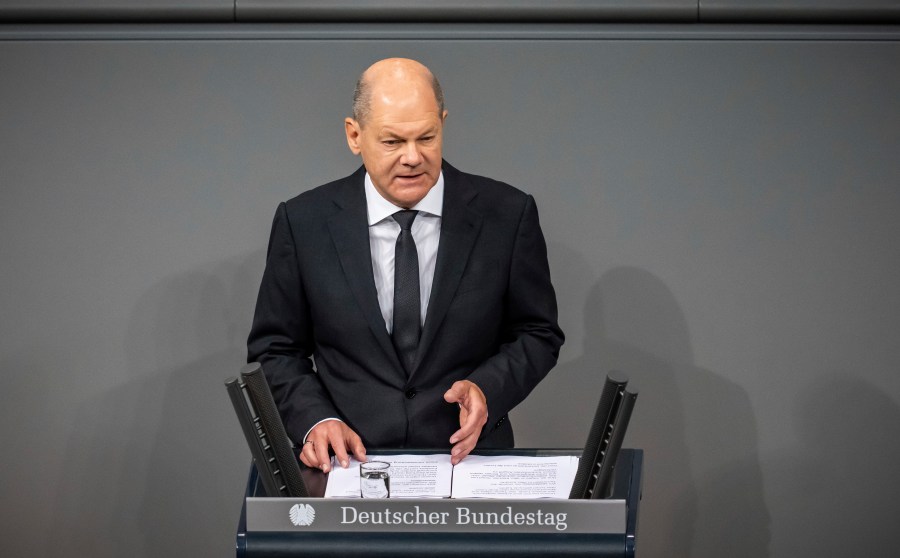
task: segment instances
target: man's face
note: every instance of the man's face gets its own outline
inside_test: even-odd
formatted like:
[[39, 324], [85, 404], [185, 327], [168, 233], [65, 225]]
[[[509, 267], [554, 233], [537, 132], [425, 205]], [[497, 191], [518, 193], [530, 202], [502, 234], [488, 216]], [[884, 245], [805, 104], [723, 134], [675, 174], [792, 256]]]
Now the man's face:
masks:
[[352, 152], [360, 155], [376, 189], [384, 198], [398, 206], [408, 208], [419, 202], [435, 184], [440, 174], [442, 159], [442, 126], [447, 113], [439, 114], [439, 108], [430, 87], [416, 86], [409, 88], [387, 88], [373, 92], [369, 115], [362, 124], [350, 118], [345, 121], [345, 129], [349, 146]]

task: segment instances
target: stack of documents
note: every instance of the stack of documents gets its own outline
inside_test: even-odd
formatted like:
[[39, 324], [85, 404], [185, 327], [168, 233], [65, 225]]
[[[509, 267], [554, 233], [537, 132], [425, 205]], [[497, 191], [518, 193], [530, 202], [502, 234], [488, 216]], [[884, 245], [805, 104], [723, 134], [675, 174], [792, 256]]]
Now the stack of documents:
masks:
[[[577, 469], [579, 457], [575, 456], [490, 456], [470, 455], [454, 467], [448, 454], [427, 455], [369, 455], [368, 460], [390, 462], [390, 498], [498, 498], [507, 499], [568, 498]], [[349, 467], [345, 469], [333, 461], [325, 493], [326, 498], [360, 498], [359, 462], [351, 458]]]

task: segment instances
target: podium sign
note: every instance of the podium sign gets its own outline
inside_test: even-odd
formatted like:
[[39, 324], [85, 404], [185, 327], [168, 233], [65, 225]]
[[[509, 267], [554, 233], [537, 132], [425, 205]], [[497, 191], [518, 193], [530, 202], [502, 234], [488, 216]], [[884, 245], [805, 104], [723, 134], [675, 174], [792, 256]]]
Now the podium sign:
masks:
[[626, 500], [542, 500], [420, 499], [333, 499], [311, 498], [246, 498], [246, 527], [248, 532], [411, 532], [460, 533], [626, 533]]
[[[503, 556], [545, 558], [553, 555], [630, 558], [634, 556], [643, 459], [642, 450], [623, 449], [618, 457], [611, 500], [507, 499], [321, 499], [327, 478], [321, 471], [301, 468], [311, 498], [265, 498], [257, 496], [264, 493], [255, 468], [251, 469], [236, 538], [237, 558], [294, 558], [301, 556], [320, 558], [342, 558], [359, 555], [378, 557], [465, 556], [469, 558], [493, 558]], [[483, 455], [579, 455], [579, 450], [475, 450]], [[387, 453], [437, 453], [433, 450], [405, 450]]]

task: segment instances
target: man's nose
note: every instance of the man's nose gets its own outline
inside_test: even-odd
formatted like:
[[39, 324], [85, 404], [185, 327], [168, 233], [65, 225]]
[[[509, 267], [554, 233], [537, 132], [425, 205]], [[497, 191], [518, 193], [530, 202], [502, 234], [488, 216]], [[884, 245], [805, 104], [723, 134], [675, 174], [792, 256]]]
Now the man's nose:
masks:
[[421, 163], [421, 155], [416, 142], [411, 141], [406, 143], [402, 156], [401, 163], [408, 166], [415, 166]]

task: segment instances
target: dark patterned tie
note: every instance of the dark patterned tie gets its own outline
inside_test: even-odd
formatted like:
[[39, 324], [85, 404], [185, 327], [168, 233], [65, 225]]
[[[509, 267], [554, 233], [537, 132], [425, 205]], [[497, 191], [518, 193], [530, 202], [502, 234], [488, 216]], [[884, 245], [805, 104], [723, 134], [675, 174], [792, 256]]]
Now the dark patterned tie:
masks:
[[407, 374], [411, 374], [420, 335], [420, 292], [418, 258], [415, 242], [411, 232], [411, 226], [418, 212], [411, 210], [404, 210], [394, 213], [393, 217], [402, 228], [396, 242], [395, 249], [394, 299], [392, 340]]

